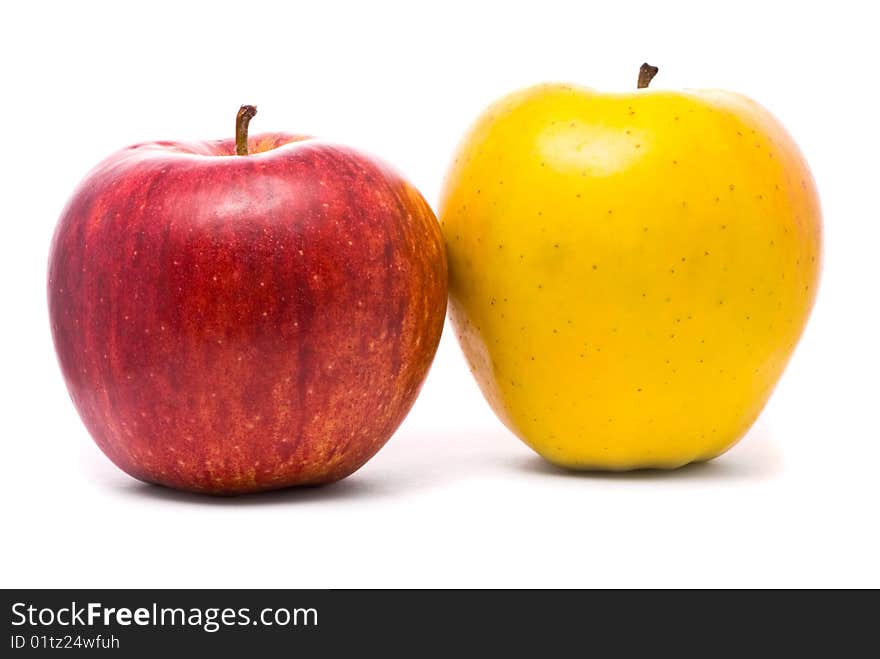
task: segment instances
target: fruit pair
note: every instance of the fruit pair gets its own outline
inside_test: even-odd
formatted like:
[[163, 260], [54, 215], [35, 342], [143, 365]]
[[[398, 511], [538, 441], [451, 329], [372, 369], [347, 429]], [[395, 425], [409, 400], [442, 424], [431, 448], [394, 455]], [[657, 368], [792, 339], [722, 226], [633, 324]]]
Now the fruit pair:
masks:
[[[816, 296], [822, 223], [816, 191], [806, 163], [784, 128], [764, 109], [740, 95], [719, 91], [605, 94], [567, 85], [542, 85], [510, 95], [490, 107], [470, 129], [449, 172], [440, 204], [441, 232], [427, 202], [396, 172], [376, 159], [330, 143], [283, 134], [246, 137], [251, 110], [240, 112], [236, 142], [158, 143], [135, 146], [110, 157], [85, 179], [61, 217], [50, 255], [49, 302], [56, 349], [72, 398], [95, 441], [116, 464], [137, 478], [174, 487], [213, 493], [235, 493], [336, 480], [356, 470], [386, 442], [413, 403], [435, 352], [445, 314], [448, 253], [451, 317], [467, 359], [489, 403], [512, 432], [554, 463], [579, 468], [672, 467], [717, 456], [741, 437], [763, 408], [796, 344]], [[639, 87], [646, 86], [652, 71], [644, 66]]]

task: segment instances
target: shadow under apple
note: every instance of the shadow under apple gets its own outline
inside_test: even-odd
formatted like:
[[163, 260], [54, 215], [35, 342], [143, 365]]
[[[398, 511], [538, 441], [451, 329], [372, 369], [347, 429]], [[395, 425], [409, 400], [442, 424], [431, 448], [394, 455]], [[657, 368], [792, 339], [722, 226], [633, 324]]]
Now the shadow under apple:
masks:
[[366, 502], [387, 498], [401, 498], [454, 485], [463, 480], [512, 480], [516, 472], [524, 475], [522, 487], [535, 487], [528, 478], [552, 478], [612, 481], [617, 482], [662, 482], [667, 484], [699, 481], [723, 483], [768, 481], [779, 475], [784, 467], [781, 450], [766, 425], [760, 424], [727, 453], [709, 462], [692, 464], [675, 470], [643, 470], [624, 472], [574, 471], [555, 466], [532, 452], [502, 428], [473, 434], [438, 432], [401, 432], [366, 465], [349, 477], [333, 484], [290, 488], [230, 497], [219, 497], [179, 491], [130, 479], [115, 471], [96, 456], [87, 462], [92, 475], [122, 496], [165, 502], [207, 506], [302, 505]]
[[132, 480], [118, 484], [115, 488], [116, 492], [128, 497], [145, 498], [165, 502], [212, 506], [227, 506], [232, 507], [256, 505], [260, 506], [284, 504], [305, 504], [367, 498], [380, 494], [381, 485], [367, 479], [360, 479], [354, 476], [330, 484], [311, 486], [300, 486], [234, 496], [215, 496], [171, 489], [163, 486]]

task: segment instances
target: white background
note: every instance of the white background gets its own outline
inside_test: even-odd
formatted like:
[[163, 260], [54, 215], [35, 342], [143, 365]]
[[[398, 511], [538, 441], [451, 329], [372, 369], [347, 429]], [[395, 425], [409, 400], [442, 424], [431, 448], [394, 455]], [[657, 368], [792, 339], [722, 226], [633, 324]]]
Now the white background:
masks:
[[[404, 3], [167, 3], [3, 3], [0, 48], [2, 231], [0, 494], [4, 540], [0, 544], [0, 585], [8, 587], [89, 586], [165, 587], [556, 586], [880, 586], [878, 381], [880, 196], [877, 17], [868, 16], [872, 3], [689, 3], [664, 2]], [[564, 80], [612, 90], [631, 89], [643, 59], [662, 67], [653, 88], [720, 87], [747, 93], [776, 113], [801, 145], [818, 180], [826, 221], [826, 262], [818, 304], [798, 351], [766, 411], [742, 443], [715, 462], [674, 472], [621, 475], [567, 475], [548, 467], [497, 422], [470, 377], [451, 332], [446, 332], [420, 400], [391, 442], [362, 470], [336, 486], [233, 499], [200, 498], [140, 484], [117, 470], [93, 445], [68, 398], [51, 346], [45, 299], [45, 269], [51, 231], [68, 195], [90, 167], [115, 149], [144, 139], [210, 139], [230, 135], [235, 111], [245, 101], [260, 106], [252, 131], [283, 130], [319, 135], [371, 150], [400, 167], [434, 204], [449, 156], [468, 123], [493, 99], [518, 87], [545, 80]]]

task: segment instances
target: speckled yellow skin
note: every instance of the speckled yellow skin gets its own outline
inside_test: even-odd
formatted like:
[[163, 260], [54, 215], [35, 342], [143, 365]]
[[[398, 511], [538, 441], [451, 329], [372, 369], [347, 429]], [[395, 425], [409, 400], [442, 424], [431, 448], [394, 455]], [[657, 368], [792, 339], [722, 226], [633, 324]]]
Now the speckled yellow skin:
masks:
[[596, 469], [672, 468], [718, 456], [741, 438], [762, 410], [792, 353], [813, 305], [820, 273], [821, 213], [815, 185], [803, 156], [780, 123], [758, 104], [740, 95], [719, 91], [604, 93], [569, 85], [545, 84], [511, 94], [487, 109], [461, 143], [441, 195], [440, 218], [449, 254], [451, 316], [465, 354], [487, 400], [506, 426], [550, 462], [571, 468]]

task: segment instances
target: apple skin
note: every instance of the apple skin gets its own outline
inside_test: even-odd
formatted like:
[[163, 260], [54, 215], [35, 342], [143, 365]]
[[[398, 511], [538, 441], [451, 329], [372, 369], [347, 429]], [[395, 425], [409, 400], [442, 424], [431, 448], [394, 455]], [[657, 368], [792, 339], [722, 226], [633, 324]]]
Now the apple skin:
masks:
[[721, 90], [681, 91], [642, 89], [628, 93], [606, 93], [575, 85], [548, 83], [515, 92], [492, 104], [475, 122], [460, 144], [442, 190], [438, 213], [447, 244], [451, 320], [471, 369], [493, 410], [510, 430], [549, 462], [568, 469], [617, 471], [646, 468], [670, 469], [719, 456], [743, 437], [769, 399], [797, 345], [815, 301], [821, 272], [822, 218], [818, 192], [806, 160], [785, 128], [769, 111], [745, 96]]
[[248, 156], [235, 156], [235, 141], [146, 143], [127, 148], [106, 159], [85, 178], [62, 213], [51, 246], [48, 273], [48, 304], [55, 348], [71, 398], [95, 442], [118, 467], [137, 479], [178, 489], [215, 494], [235, 494], [336, 481], [356, 471], [384, 445], [413, 405], [432, 361], [442, 330], [447, 300], [445, 251], [436, 217], [419, 192], [387, 164], [344, 146], [288, 134], [251, 135]]

